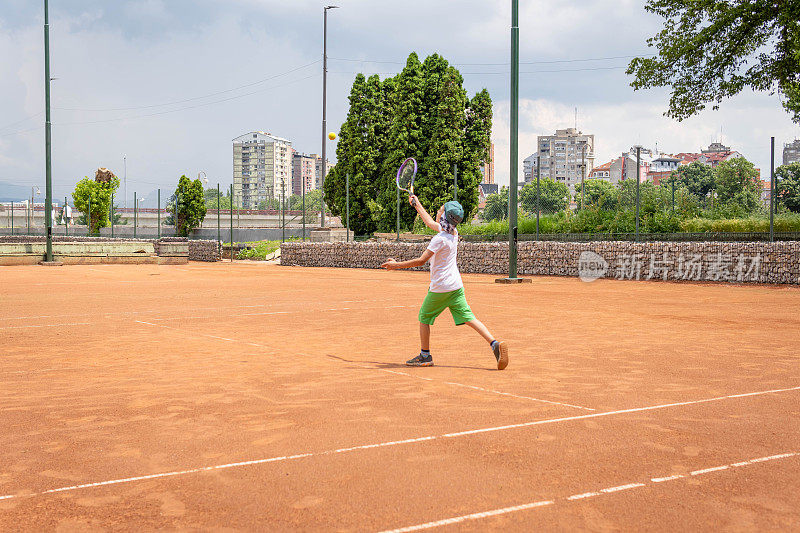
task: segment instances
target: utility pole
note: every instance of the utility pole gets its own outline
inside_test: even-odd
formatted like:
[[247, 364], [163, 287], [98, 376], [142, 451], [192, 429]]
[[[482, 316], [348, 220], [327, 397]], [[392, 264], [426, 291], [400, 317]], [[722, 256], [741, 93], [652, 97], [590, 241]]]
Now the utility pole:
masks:
[[775, 200], [776, 194], [775, 163], [774, 165], [775, 155], [775, 137], [771, 137], [771, 149], [770, 153], [771, 157], [770, 192], [770, 242], [774, 242], [774, 214], [776, 206]]
[[636, 159], [637, 163], [636, 172], [636, 196], [635, 219], [635, 241], [638, 242], [639, 240], [639, 218], [640, 196], [640, 174], [641, 166], [640, 162], [641, 146], [636, 146]]
[[44, 41], [45, 63], [45, 109], [46, 113], [45, 136], [46, 164], [46, 186], [45, 199], [46, 237], [46, 252], [45, 263], [53, 263], [52, 240], [52, 212], [48, 207], [52, 205], [52, 183], [51, 128], [50, 87], [51, 78], [50, 73], [49, 40], [49, 17], [48, 0], [44, 0]]
[[322, 131], [321, 170], [322, 174], [321, 179], [321, 187], [323, 192], [321, 202], [321, 223], [320, 227], [325, 227], [325, 213], [324, 190], [324, 182], [326, 175], [326, 153], [327, 135], [326, 112], [326, 97], [327, 75], [327, 11], [330, 9], [335, 9], [339, 6], [332, 5], [324, 6], [323, 58], [323, 78], [322, 111]]
[[518, 137], [519, 99], [519, 0], [512, 0], [511, 44], [510, 101], [510, 179], [509, 202], [509, 277], [495, 280], [500, 283], [510, 283], [528, 282], [532, 280], [517, 277], [517, 222], [518, 200]]

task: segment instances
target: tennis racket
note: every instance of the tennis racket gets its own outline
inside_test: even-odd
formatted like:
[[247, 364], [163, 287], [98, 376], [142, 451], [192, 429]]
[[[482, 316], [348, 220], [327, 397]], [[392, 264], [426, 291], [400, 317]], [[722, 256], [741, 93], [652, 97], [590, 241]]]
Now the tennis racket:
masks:
[[410, 196], [414, 194], [413, 184], [417, 171], [417, 161], [413, 158], [406, 158], [403, 162], [398, 170], [396, 180], [398, 189], [407, 192]]

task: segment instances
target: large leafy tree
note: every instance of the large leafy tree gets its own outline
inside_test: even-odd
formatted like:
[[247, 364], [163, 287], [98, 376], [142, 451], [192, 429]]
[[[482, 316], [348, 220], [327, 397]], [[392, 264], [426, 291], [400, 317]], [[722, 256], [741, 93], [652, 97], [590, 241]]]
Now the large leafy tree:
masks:
[[636, 58], [630, 63], [627, 73], [636, 76], [631, 84], [636, 90], [657, 87], [668, 87], [672, 90], [667, 115], [680, 121], [695, 114], [710, 104], [716, 109], [722, 100], [737, 94], [744, 89], [777, 92], [795, 122], [800, 122], [800, 5], [797, 0], [648, 0], [644, 9], [665, 19], [663, 29], [647, 42], [658, 50], [655, 57]]
[[[167, 207], [169, 214], [166, 220], [166, 224], [176, 226], [176, 233], [186, 237], [192, 231], [200, 226], [207, 212], [205, 193], [202, 182], [198, 179], [193, 181], [184, 175], [179, 178], [178, 186], [175, 193], [168, 199]], [[177, 203], [177, 224], [175, 223], [176, 201]]]
[[365, 234], [375, 231], [383, 217], [380, 211], [385, 206], [376, 204], [379, 193], [387, 188], [389, 179], [380, 172], [385, 150], [388, 123], [391, 117], [386, 111], [386, 99], [391, 97], [392, 83], [382, 83], [376, 74], [367, 79], [362, 74], [358, 74], [351, 89], [349, 111], [345, 123], [341, 126], [337, 148], [337, 164], [326, 177], [324, 191], [326, 202], [334, 215], [340, 216], [345, 213], [347, 192], [346, 185], [348, 174], [350, 189], [350, 228], [357, 234]]
[[760, 205], [760, 197], [762, 188], [757, 171], [752, 163], [744, 158], [740, 157], [721, 162], [714, 170], [714, 180], [717, 199], [724, 205], [730, 205], [749, 213], [755, 211]]
[[779, 166], [776, 170], [776, 176], [777, 182], [776, 193], [776, 197], [780, 205], [793, 212], [800, 212], [800, 163], [789, 163], [791, 164]]
[[498, 194], [491, 194], [487, 195], [484, 209], [481, 214], [481, 218], [486, 221], [499, 220], [505, 220], [508, 216], [508, 208], [509, 194], [508, 187], [502, 187]]
[[[608, 210], [613, 209], [616, 205], [618, 196], [617, 189], [613, 184], [606, 180], [600, 179], [587, 179], [584, 184], [583, 197], [584, 208], [595, 207]], [[582, 192], [580, 187], [576, 186], [575, 191], [574, 199], [579, 208], [581, 207], [581, 200]]]
[[711, 167], [698, 162], [694, 162], [690, 164], [682, 166], [672, 172], [670, 177], [664, 182], [671, 187], [674, 179], [676, 188], [685, 187], [691, 193], [695, 195], [699, 198], [705, 198], [711, 191], [714, 187], [714, 178], [713, 171]]
[[90, 178], [86, 177], [78, 182], [72, 195], [75, 207], [84, 214], [89, 213], [89, 233], [94, 235], [99, 233], [100, 228], [110, 226], [110, 218], [109, 218], [112, 194], [117, 190], [120, 184], [119, 178], [111, 174], [110, 179]]
[[[569, 188], [565, 183], [556, 181], [550, 178], [541, 178], [539, 186], [539, 202], [540, 212], [544, 214], [551, 214], [565, 210], [569, 204], [570, 194]], [[536, 182], [534, 181], [525, 184], [520, 192], [519, 196], [522, 207], [526, 212], [532, 213], [536, 213], [537, 208], [536, 191]]]
[[[413, 157], [419, 162], [414, 192], [429, 211], [436, 211], [442, 203], [453, 198], [453, 168], [457, 165], [459, 186], [458, 197], [465, 210], [465, 220], [469, 220], [477, 210], [481, 162], [488, 159], [491, 122], [491, 99], [486, 91], [479, 92], [471, 101], [467, 97], [460, 73], [438, 54], [432, 54], [422, 64], [413, 52], [409, 57], [404, 68], [397, 76], [380, 81], [377, 75], [367, 79], [359, 73], [351, 90], [349, 115], [341, 128], [337, 150], [338, 164], [326, 179], [325, 196], [333, 214], [343, 216], [345, 211], [345, 179], [350, 175], [351, 227], [357, 233], [367, 233], [377, 230], [389, 231], [395, 228], [397, 213], [397, 196], [394, 178], [399, 166], [406, 157]], [[404, 198], [400, 199], [400, 216], [402, 228], [412, 228], [416, 213]]]

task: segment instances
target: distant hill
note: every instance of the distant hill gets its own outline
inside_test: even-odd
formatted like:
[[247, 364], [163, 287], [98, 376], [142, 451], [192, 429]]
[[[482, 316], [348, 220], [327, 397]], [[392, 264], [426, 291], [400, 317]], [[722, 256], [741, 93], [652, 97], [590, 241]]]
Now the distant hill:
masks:
[[0, 181], [0, 201], [5, 202], [12, 202], [23, 201], [30, 196], [31, 191], [30, 187], [16, 185]]

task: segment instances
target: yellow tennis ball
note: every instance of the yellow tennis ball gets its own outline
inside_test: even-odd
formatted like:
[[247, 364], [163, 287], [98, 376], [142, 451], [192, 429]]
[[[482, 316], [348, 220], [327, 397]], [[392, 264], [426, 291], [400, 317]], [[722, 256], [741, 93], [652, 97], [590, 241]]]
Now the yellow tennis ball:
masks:
[[328, 138], [332, 141], [335, 140], [336, 136], [337, 135], [333, 132], [331, 132], [328, 134]]

